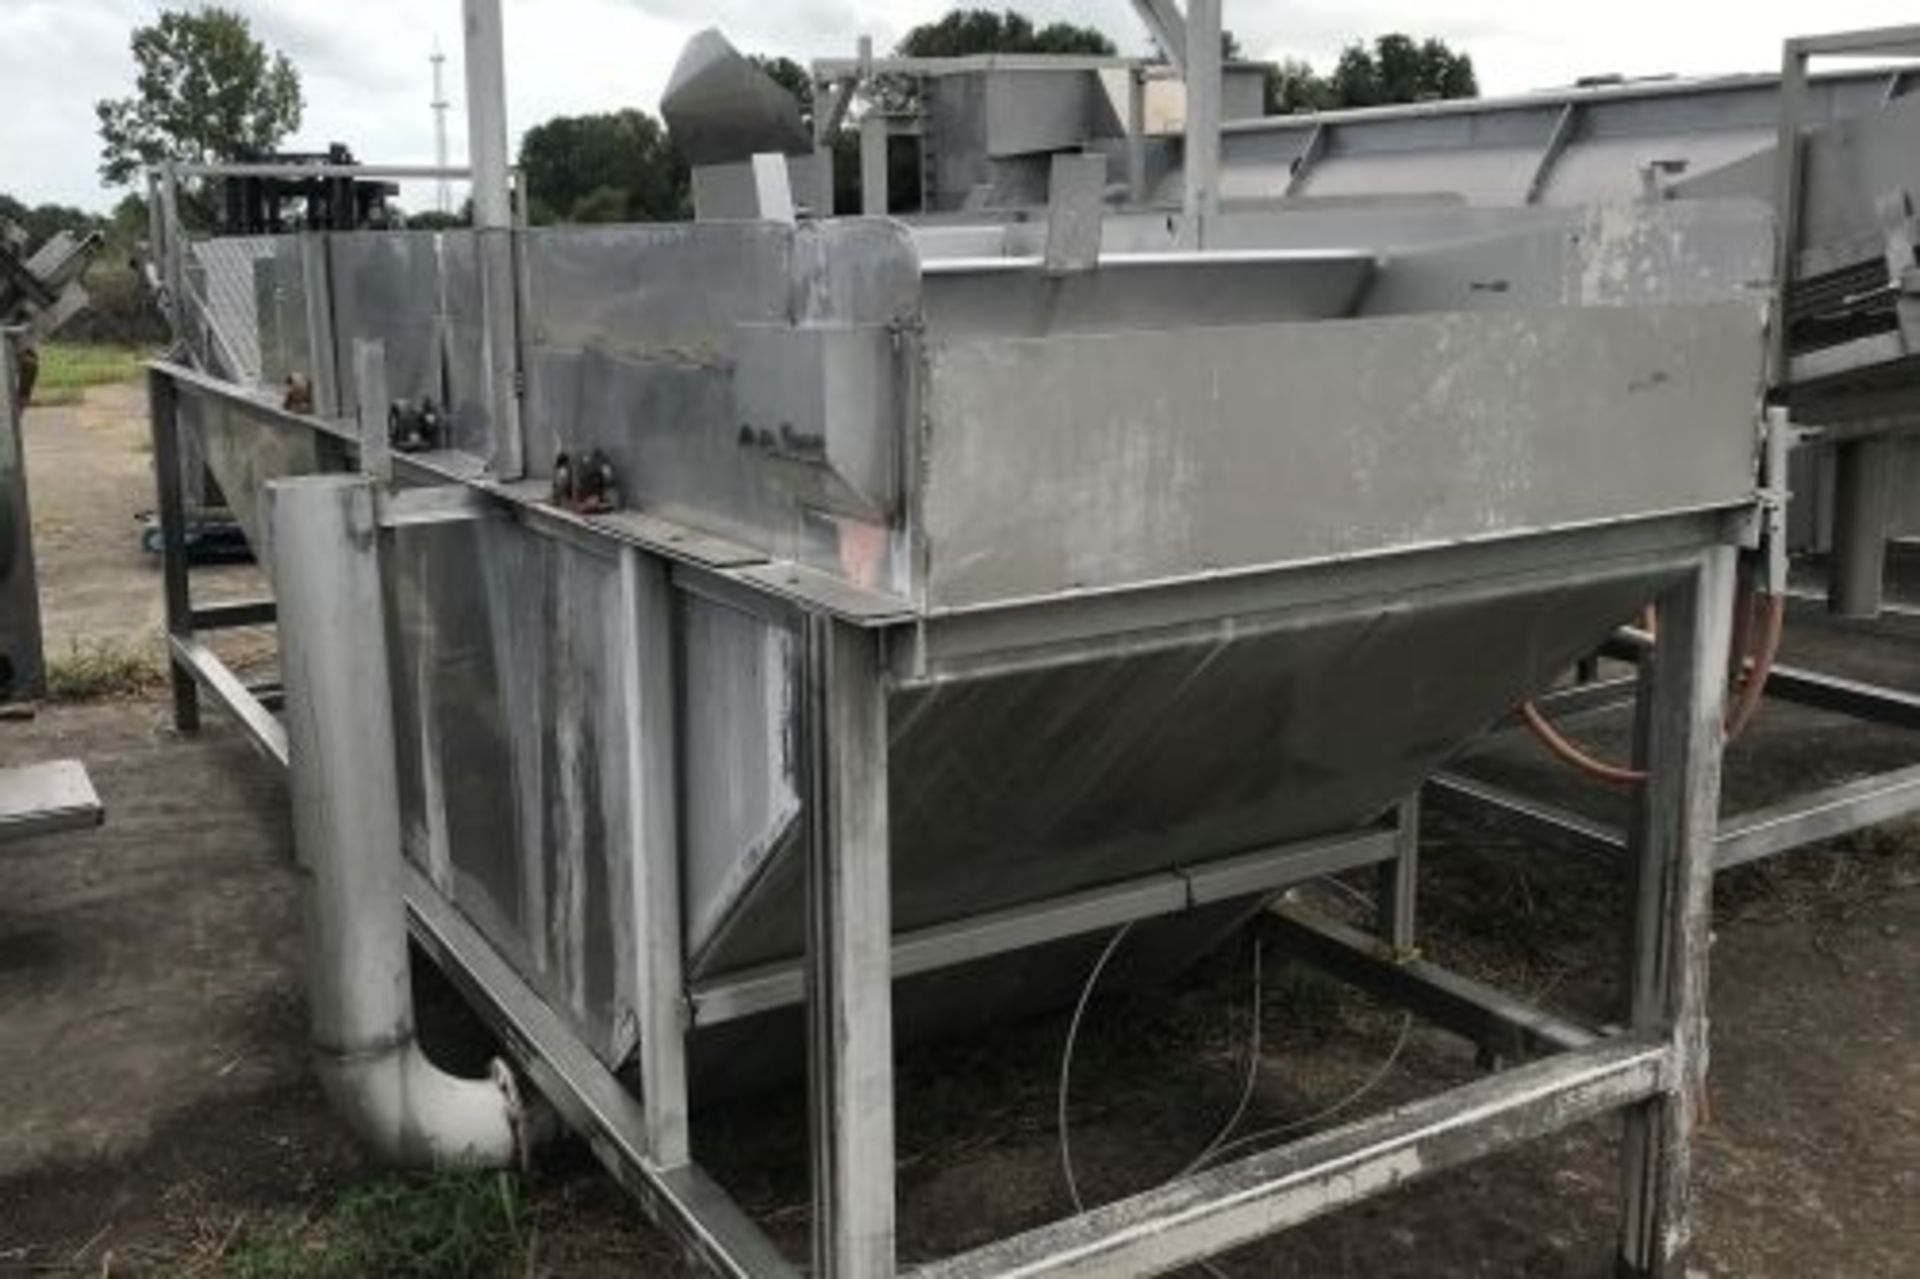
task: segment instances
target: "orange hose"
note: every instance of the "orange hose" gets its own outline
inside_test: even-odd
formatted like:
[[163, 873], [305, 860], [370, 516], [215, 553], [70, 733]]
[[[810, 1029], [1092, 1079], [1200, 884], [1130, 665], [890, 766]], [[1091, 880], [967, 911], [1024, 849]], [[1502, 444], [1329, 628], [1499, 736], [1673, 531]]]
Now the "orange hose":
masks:
[[1633, 785], [1644, 781], [1647, 775], [1644, 771], [1623, 767], [1597, 758], [1561, 734], [1545, 717], [1532, 700], [1523, 703], [1520, 709], [1528, 728], [1560, 760], [1598, 780], [1617, 785]]
[[[1735, 601], [1735, 660], [1730, 682], [1734, 685], [1733, 699], [1723, 717], [1725, 740], [1731, 742], [1741, 734], [1757, 710], [1776, 659], [1784, 628], [1785, 595], [1745, 591]], [[1633, 785], [1646, 781], [1646, 772], [1600, 759], [1566, 737], [1548, 720], [1531, 699], [1520, 706], [1522, 718], [1537, 739], [1557, 758], [1595, 779], [1612, 785]], [[1744, 651], [1751, 636], [1756, 612], [1762, 613], [1759, 622], [1760, 641], [1753, 651]], [[1645, 630], [1655, 634], [1658, 621], [1650, 607], [1644, 615]]]
[[1778, 654], [1784, 627], [1785, 598], [1783, 594], [1756, 595], [1755, 604], [1765, 611], [1761, 623], [1761, 639], [1752, 658], [1752, 670], [1745, 670], [1746, 662], [1742, 662], [1743, 683], [1739, 687], [1734, 704], [1729, 709], [1726, 720], [1726, 739], [1731, 741], [1740, 735], [1758, 708]]

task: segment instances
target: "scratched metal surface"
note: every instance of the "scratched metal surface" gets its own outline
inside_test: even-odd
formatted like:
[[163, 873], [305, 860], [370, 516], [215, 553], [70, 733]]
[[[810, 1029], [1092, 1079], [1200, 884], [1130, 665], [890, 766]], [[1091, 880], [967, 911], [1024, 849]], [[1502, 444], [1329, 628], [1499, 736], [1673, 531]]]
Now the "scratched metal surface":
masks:
[[512, 522], [490, 520], [467, 526], [401, 530], [386, 538], [389, 629], [406, 852], [611, 1064], [630, 1049], [636, 968], [632, 927], [634, 799], [624, 783], [631, 749], [619, 692], [624, 664], [631, 660], [614, 560], [571, 544], [535, 535]]
[[[743, 439], [741, 401], [743, 332], [762, 327], [797, 330], [796, 339], [825, 330], [900, 330], [892, 372], [881, 392], [902, 397], [913, 357], [910, 333], [919, 303], [916, 260], [906, 230], [888, 221], [850, 221], [786, 226], [744, 223], [541, 230], [522, 241], [529, 294], [529, 462], [536, 475], [550, 468], [554, 450], [602, 448], [612, 459], [630, 505], [790, 560], [904, 594], [909, 585], [909, 550], [899, 510], [848, 515], [820, 499], [836, 458], [786, 457]], [[910, 446], [909, 412], [903, 399], [885, 427], [896, 456]]]
[[[900, 929], [921, 927], [1159, 871], [1358, 826], [1382, 813], [1443, 760], [1634, 612], [1660, 583], [1656, 576], [1632, 576], [1427, 608], [1380, 603], [1270, 634], [1219, 638], [1065, 666], [900, 691], [889, 700], [894, 921]], [[695, 957], [702, 976], [796, 955], [800, 946], [803, 857], [785, 844], [729, 906], [729, 913]]]
[[1224, 572], [1505, 537], [1668, 512], [1733, 506], [1747, 500], [1761, 371], [1762, 300], [1751, 286], [1766, 275], [1769, 218], [1751, 204], [1712, 216], [1625, 205], [1570, 219], [1562, 228], [1389, 258], [1355, 319], [1005, 337], [929, 330], [922, 410], [926, 422], [916, 526], [926, 560], [919, 596], [928, 611], [984, 608], [1078, 591], [1160, 583]]
[[269, 525], [266, 518], [267, 486], [278, 479], [313, 473], [320, 468], [316, 436], [310, 432], [271, 423], [184, 383], [177, 394], [180, 429], [205, 462], [264, 571], [273, 572]]
[[443, 269], [440, 259], [441, 232], [368, 231], [332, 233], [327, 236], [342, 414], [350, 417], [357, 409], [353, 351], [355, 340], [381, 342], [385, 349], [388, 391], [395, 399], [441, 398], [445, 363], [443, 327], [440, 316]]

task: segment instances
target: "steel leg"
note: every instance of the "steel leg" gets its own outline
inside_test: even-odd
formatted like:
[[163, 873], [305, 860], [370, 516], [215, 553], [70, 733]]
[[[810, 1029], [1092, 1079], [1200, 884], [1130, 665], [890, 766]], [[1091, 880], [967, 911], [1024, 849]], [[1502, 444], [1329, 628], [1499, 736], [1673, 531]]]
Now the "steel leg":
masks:
[[807, 958], [811, 1136], [813, 1165], [813, 1274], [823, 1279], [890, 1279], [894, 1266], [895, 1167], [892, 1064], [886, 712], [879, 636], [825, 617], [809, 616], [806, 623], [806, 674], [809, 787]]
[[1419, 869], [1420, 797], [1417, 791], [1398, 806], [1395, 829], [1395, 856], [1378, 867], [1376, 930], [1397, 955], [1408, 956], [1416, 949], [1417, 931], [1416, 904]]
[[24, 394], [18, 375], [22, 340], [19, 331], [0, 329], [0, 703], [32, 702], [45, 695], [45, 661], [26, 466], [24, 431]]
[[176, 655], [172, 641], [191, 641], [194, 634], [187, 554], [177, 390], [170, 378], [160, 372], [149, 373], [149, 398], [156, 490], [156, 506], [162, 537], [162, 569], [166, 629], [169, 641], [169, 671], [176, 729], [185, 733], [197, 732], [200, 726], [199, 692], [191, 670]]
[[1708, 552], [1698, 571], [1660, 597], [1657, 647], [1644, 665], [1635, 755], [1649, 774], [1636, 803], [1629, 839], [1634, 885], [1633, 952], [1628, 971], [1629, 1017], [1633, 1033], [1668, 1039], [1671, 1059], [1666, 1091], [1628, 1112], [1624, 1146], [1624, 1212], [1619, 1268], [1622, 1275], [1658, 1279], [1676, 1274], [1690, 1235], [1689, 1206], [1690, 1143], [1704, 1087], [1707, 1062], [1707, 955], [1718, 800], [1725, 670], [1728, 657], [1735, 563], [1731, 547]]
[[647, 1153], [658, 1166], [671, 1169], [690, 1163], [686, 1054], [687, 1005], [684, 982], [675, 743], [671, 589], [662, 561], [626, 546], [620, 557], [621, 606], [630, 637], [623, 711], [627, 728], [628, 792], [631, 804], [633, 935], [637, 940], [637, 984], [633, 996], [639, 1034], [638, 1056]]
[[1884, 591], [1885, 553], [1890, 517], [1893, 441], [1885, 437], [1847, 441], [1834, 447], [1835, 481], [1833, 543], [1829, 565], [1828, 598], [1830, 612], [1843, 616], [1873, 618], [1880, 613]]

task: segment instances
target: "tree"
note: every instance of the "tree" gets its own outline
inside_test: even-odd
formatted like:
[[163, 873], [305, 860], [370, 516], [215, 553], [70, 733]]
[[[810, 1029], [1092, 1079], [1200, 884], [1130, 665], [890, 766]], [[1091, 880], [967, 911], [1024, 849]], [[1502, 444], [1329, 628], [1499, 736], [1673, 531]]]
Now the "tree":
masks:
[[142, 167], [167, 159], [197, 162], [232, 160], [267, 152], [300, 126], [303, 104], [299, 76], [287, 57], [256, 40], [245, 16], [226, 8], [163, 11], [156, 23], [135, 29], [130, 44], [137, 67], [136, 92], [132, 97], [98, 102], [96, 109], [103, 146], [102, 177], [112, 185], [129, 183]]
[[642, 111], [630, 108], [608, 113], [557, 117], [529, 130], [522, 139], [518, 161], [528, 188], [531, 217], [537, 223], [667, 220], [687, 217], [690, 209], [689, 170], [658, 121]]
[[1267, 77], [1267, 110], [1271, 115], [1478, 96], [1478, 85], [1470, 55], [1451, 50], [1443, 41], [1431, 38], [1418, 42], [1405, 34], [1394, 33], [1378, 37], [1370, 44], [1356, 41], [1345, 48], [1330, 77], [1317, 75], [1308, 63], [1297, 59], [1284, 59]]
[[1117, 50], [1112, 40], [1099, 30], [1058, 21], [1037, 30], [1029, 18], [1010, 9], [998, 14], [986, 9], [955, 9], [935, 23], [923, 24], [911, 29], [896, 48], [901, 56], [930, 58], [995, 53], [1071, 54], [1113, 56]]
[[1470, 56], [1454, 52], [1436, 38], [1417, 43], [1407, 35], [1395, 33], [1378, 37], [1370, 50], [1364, 43], [1353, 43], [1344, 50], [1330, 79], [1335, 99], [1340, 106], [1369, 106], [1477, 96], [1478, 87]]
[[78, 208], [49, 204], [30, 206], [10, 196], [0, 192], [0, 224], [12, 223], [24, 232], [29, 250], [35, 249], [61, 231], [70, 231], [77, 236], [104, 229], [103, 219]]
[[1338, 104], [1333, 87], [1327, 79], [1315, 73], [1308, 62], [1288, 57], [1275, 65], [1267, 74], [1265, 110], [1269, 114], [1290, 114], [1332, 109]]

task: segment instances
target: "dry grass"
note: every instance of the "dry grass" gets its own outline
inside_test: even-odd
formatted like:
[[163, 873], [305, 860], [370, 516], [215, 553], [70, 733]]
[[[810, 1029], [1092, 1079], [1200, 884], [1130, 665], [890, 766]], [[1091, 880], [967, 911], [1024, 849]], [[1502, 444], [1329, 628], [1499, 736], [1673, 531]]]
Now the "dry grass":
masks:
[[50, 701], [70, 703], [139, 696], [158, 686], [165, 679], [165, 666], [156, 641], [134, 642], [107, 639], [72, 642], [66, 653], [50, 656], [47, 662], [47, 694]]

